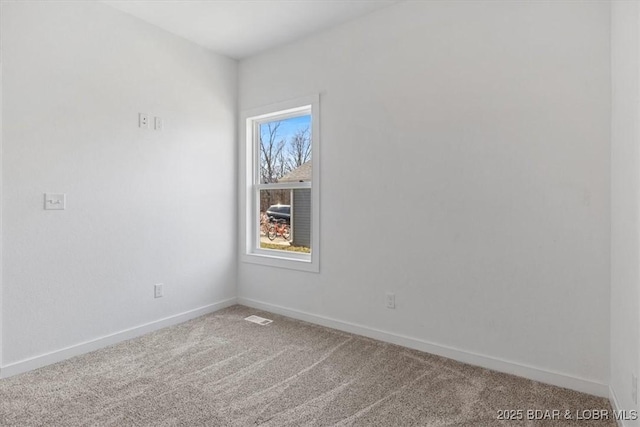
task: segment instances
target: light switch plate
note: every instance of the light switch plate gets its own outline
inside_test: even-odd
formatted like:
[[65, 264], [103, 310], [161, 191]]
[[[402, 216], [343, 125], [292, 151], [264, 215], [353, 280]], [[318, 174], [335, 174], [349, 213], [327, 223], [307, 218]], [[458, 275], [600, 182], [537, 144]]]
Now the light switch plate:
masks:
[[64, 210], [66, 207], [66, 194], [62, 193], [45, 193], [45, 197], [44, 208], [46, 210]]

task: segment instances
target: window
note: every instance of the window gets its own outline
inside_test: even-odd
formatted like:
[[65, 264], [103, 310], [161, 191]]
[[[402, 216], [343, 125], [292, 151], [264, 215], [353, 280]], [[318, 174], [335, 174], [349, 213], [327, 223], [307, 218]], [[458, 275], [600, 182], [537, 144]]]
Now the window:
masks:
[[241, 178], [245, 193], [241, 201], [241, 211], [243, 215], [241, 226], [242, 247], [241, 254], [243, 261], [308, 271], [319, 271], [319, 179], [318, 95], [257, 109], [242, 114], [241, 129], [245, 131], [241, 160]]

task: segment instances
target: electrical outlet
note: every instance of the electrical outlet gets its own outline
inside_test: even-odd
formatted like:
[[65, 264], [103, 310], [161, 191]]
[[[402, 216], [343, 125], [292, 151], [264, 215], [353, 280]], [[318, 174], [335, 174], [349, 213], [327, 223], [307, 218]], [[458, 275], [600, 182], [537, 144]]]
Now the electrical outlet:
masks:
[[632, 384], [631, 391], [631, 395], [633, 403], [636, 404], [638, 403], [638, 380], [636, 375], [632, 373], [631, 378]]
[[390, 309], [395, 309], [395, 294], [393, 293], [388, 292], [387, 294], [386, 292], [386, 307]]
[[62, 210], [66, 209], [66, 194], [62, 193], [44, 193], [45, 198], [44, 209], [47, 210]]
[[155, 298], [159, 298], [163, 297], [163, 284], [157, 284], [155, 285], [154, 286], [154, 296]]
[[160, 131], [162, 131], [163, 127], [163, 119], [160, 117], [155, 117], [154, 120], [154, 126], [155, 130]]
[[149, 125], [149, 122], [148, 115], [144, 113], [139, 113], [139, 127], [143, 129], [148, 129]]

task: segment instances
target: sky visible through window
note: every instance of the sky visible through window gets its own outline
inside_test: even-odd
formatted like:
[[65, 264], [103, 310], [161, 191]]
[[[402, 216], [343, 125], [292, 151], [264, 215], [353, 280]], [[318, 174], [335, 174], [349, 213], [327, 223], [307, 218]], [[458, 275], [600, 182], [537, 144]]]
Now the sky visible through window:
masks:
[[[311, 121], [311, 115], [307, 115], [303, 116], [294, 117], [286, 120], [280, 120], [281, 125], [279, 130], [279, 134], [288, 141], [299, 129], [310, 129]], [[262, 134], [263, 137], [268, 136], [268, 131], [264, 125], [261, 129]]]

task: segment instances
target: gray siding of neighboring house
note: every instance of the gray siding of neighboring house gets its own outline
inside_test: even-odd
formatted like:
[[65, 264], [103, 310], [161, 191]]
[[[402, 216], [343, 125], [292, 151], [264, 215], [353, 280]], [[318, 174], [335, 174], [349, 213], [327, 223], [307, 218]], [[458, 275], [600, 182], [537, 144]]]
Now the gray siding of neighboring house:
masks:
[[311, 247], [311, 189], [294, 189], [293, 194], [292, 219], [292, 232], [293, 236], [292, 243], [295, 246]]

